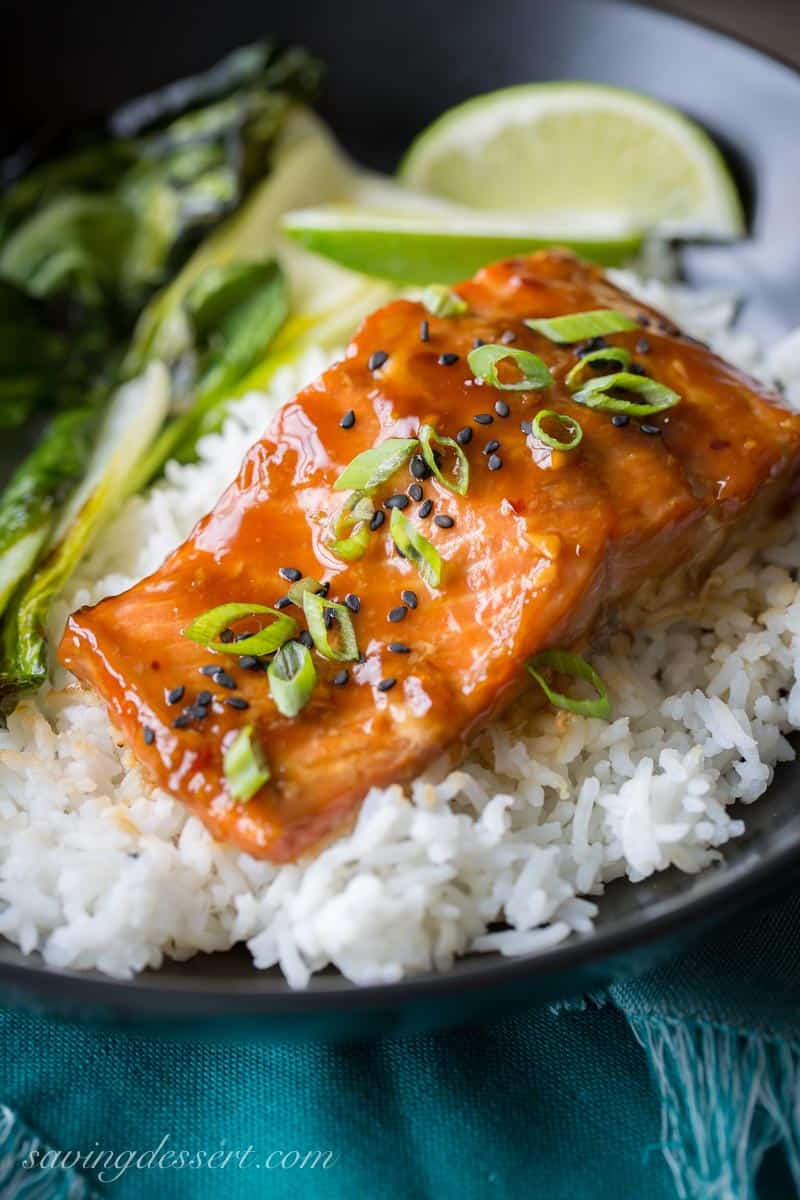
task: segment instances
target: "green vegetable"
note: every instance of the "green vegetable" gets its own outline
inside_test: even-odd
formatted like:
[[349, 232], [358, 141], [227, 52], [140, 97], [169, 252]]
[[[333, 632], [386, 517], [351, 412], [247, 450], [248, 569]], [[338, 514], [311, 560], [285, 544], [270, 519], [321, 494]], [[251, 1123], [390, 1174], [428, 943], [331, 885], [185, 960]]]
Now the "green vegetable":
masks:
[[[611, 713], [611, 706], [607, 690], [600, 677], [590, 664], [578, 655], [569, 652], [557, 650], [545, 650], [535, 655], [527, 664], [527, 670], [540, 686], [551, 703], [557, 707], [578, 715], [608, 719]], [[540, 668], [549, 668], [559, 673], [589, 682], [598, 694], [597, 699], [576, 700], [552, 689], [541, 673]]]
[[[306, 591], [303, 596], [303, 605], [309, 632], [319, 653], [328, 660], [343, 661], [353, 661], [360, 657], [356, 637], [349, 609], [344, 605], [328, 600], [310, 591]], [[338, 646], [332, 644], [326, 619], [326, 614], [330, 614], [328, 620], [337, 625], [339, 632]]]
[[[18, 561], [22, 549], [29, 553], [37, 539], [45, 554], [31, 578], [10, 597], [2, 632], [2, 656], [0, 660], [0, 695], [5, 696], [39, 686], [47, 677], [46, 623], [51, 601], [75, 569], [93, 536], [131, 492], [132, 475], [138, 458], [164, 420], [170, 398], [166, 373], [161, 364], [153, 364], [143, 376], [118, 390], [103, 420], [90, 410], [86, 415], [73, 410], [55, 419], [47, 436], [17, 473], [0, 501], [0, 513], [15, 512], [17, 534], [3, 546], [0, 540], [0, 577], [3, 595], [8, 597], [27, 565]], [[57, 504], [61, 492], [70, 492], [63, 504]]]
[[369, 522], [375, 510], [372, 501], [363, 492], [354, 492], [334, 519], [332, 527], [333, 537], [329, 544], [330, 548], [337, 557], [345, 561], [355, 561], [363, 556], [369, 543], [370, 527]]
[[398, 508], [393, 508], [390, 523], [390, 530], [395, 544], [406, 559], [414, 564], [423, 580], [430, 586], [436, 588], [440, 586], [442, 574], [442, 560], [438, 551]]
[[[419, 432], [419, 441], [424, 460], [435, 477], [445, 488], [459, 495], [465, 495], [468, 491], [470, 470], [467, 456], [456, 440], [438, 435], [435, 429], [429, 425], [423, 425]], [[445, 475], [437, 461], [438, 450], [450, 450], [455, 456], [456, 461], [452, 476]]]
[[237, 735], [225, 752], [223, 762], [223, 770], [230, 794], [233, 799], [244, 803], [248, 801], [269, 781], [271, 774], [262, 750], [253, 740], [253, 725], [247, 724]]
[[[522, 390], [539, 389], [550, 386], [554, 381], [544, 361], [533, 353], [498, 344], [486, 344], [471, 351], [468, 356], [468, 364], [474, 375], [499, 390]], [[501, 382], [497, 370], [499, 362], [512, 359], [521, 373], [521, 378], [512, 382]]]
[[[542, 443], [555, 450], [566, 452], [576, 449], [581, 443], [583, 436], [583, 430], [578, 421], [571, 417], [552, 410], [540, 410], [533, 419], [531, 428], [534, 436]], [[568, 441], [561, 440], [547, 433], [543, 426], [544, 419], [558, 422], [565, 428], [568, 436]]]
[[334, 490], [347, 490], [352, 489], [364, 492], [372, 491], [388, 480], [408, 459], [419, 443], [417, 439], [389, 438], [376, 447], [361, 453], [354, 458], [338, 478], [334, 486]]
[[442, 317], [462, 315], [468, 311], [468, 305], [457, 293], [443, 285], [433, 285], [427, 287], [420, 297], [420, 301], [432, 315]]
[[614, 310], [601, 309], [551, 318], [535, 319], [526, 319], [523, 324], [554, 342], [561, 344], [570, 344], [597, 336], [602, 336], [632, 330], [639, 328], [637, 322], [625, 315]]
[[622, 371], [626, 370], [631, 361], [631, 355], [625, 348], [610, 346], [586, 354], [573, 366], [566, 378], [566, 386], [572, 390], [578, 389], [586, 374], [586, 370], [592, 363], [601, 362], [616, 363]]
[[[603, 411], [625, 413], [634, 416], [647, 416], [662, 412], [677, 405], [681, 398], [679, 394], [649, 378], [626, 372], [620, 372], [591, 380], [571, 397], [585, 406]], [[642, 404], [611, 394], [617, 391], [632, 392], [645, 398]]]
[[290, 600], [297, 606], [302, 607], [303, 603], [303, 596], [306, 591], [311, 591], [317, 593], [324, 590], [324, 585], [317, 580], [311, 577], [303, 577], [299, 581], [292, 583], [287, 592]]
[[283, 716], [294, 717], [306, 705], [311, 696], [316, 683], [317, 676], [312, 657], [307, 647], [296, 641], [289, 641], [278, 651], [267, 670], [267, 676], [271, 694], [277, 708]]
[[[240, 655], [268, 655], [277, 650], [296, 633], [297, 624], [294, 619], [273, 608], [259, 604], [230, 602], [216, 607], [201, 614], [183, 632], [183, 636], [217, 653]], [[220, 634], [234, 623], [243, 619], [262, 614], [270, 614], [276, 619], [256, 633], [240, 640], [228, 642], [219, 640]]]

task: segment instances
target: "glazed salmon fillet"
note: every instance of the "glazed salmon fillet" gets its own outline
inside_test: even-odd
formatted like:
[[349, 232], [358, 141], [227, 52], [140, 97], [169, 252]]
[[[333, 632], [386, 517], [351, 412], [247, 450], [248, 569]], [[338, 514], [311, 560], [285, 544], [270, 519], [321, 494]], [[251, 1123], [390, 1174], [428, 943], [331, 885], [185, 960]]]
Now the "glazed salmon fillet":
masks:
[[[468, 311], [435, 317], [419, 302], [397, 299], [365, 320], [341, 360], [280, 410], [219, 502], [157, 572], [123, 593], [71, 616], [60, 647], [61, 662], [101, 695], [115, 723], [152, 780], [185, 803], [216, 837], [276, 863], [295, 859], [349, 828], [368, 789], [409, 780], [445, 751], [455, 762], [476, 730], [533, 682], [524, 667], [532, 655], [548, 647], [583, 652], [611, 626], [648, 619], [668, 595], [679, 606], [697, 596], [704, 576], [723, 551], [784, 506], [793, 495], [800, 464], [800, 418], [779, 407], [778, 399], [567, 252], [554, 251], [492, 265], [456, 289]], [[318, 681], [306, 705], [293, 718], [281, 715], [269, 691], [264, 661], [209, 650], [183, 635], [200, 614], [228, 602], [276, 605], [297, 573], [329, 585], [328, 599], [348, 603], [361, 659], [345, 663], [313, 654]], [[564, 381], [587, 347], [556, 344], [523, 321], [609, 308], [635, 319], [636, 327], [605, 339], [631, 354], [634, 368], [681, 395], [680, 403], [656, 416], [629, 419], [576, 403]], [[392, 438], [414, 439], [424, 423], [459, 441], [471, 467], [467, 494], [455, 494], [410, 458], [372, 494], [375, 511], [364, 556], [344, 562], [330, 548], [330, 522], [347, 497], [333, 485], [355, 456]], [[475, 378], [466, 360], [477, 340], [535, 353], [547, 364], [555, 382], [541, 389], [503, 390]], [[225, 750], [247, 724], [270, 766], [270, 778], [246, 804], [230, 797], [224, 769]], [[393, 543], [389, 518], [396, 505], [442, 557], [440, 586], [431, 586]], [[570, 453], [549, 447], [531, 433], [530, 423], [543, 408], [580, 421], [583, 441]], [[303, 609], [293, 604], [281, 609], [305, 629]]]

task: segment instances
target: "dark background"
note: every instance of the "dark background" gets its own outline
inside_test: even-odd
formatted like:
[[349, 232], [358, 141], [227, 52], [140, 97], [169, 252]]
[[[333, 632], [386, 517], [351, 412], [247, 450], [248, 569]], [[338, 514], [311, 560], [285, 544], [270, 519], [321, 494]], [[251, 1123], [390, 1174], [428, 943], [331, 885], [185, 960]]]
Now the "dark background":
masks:
[[728, 32], [744, 38], [769, 51], [793, 62], [800, 67], [800, 0], [677, 0], [664, 5], [652, 6], [666, 8], [673, 12], [711, 23]]

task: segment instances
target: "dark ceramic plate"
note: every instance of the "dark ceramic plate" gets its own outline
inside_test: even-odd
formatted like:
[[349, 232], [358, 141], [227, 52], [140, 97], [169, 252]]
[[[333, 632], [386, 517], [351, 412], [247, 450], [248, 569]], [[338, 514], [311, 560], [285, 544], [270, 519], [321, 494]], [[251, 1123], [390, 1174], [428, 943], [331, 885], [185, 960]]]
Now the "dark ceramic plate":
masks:
[[[775, 338], [800, 322], [800, 242], [796, 206], [800, 164], [800, 76], [787, 66], [712, 30], [651, 10], [603, 0], [498, 0], [493, 6], [465, 0], [406, 0], [401, 4], [319, 0], [294, 5], [230, 0], [223, 6], [147, 0], [124, 6], [85, 2], [43, 9], [42, 4], [12, 2], [4, 10], [4, 46], [14, 57], [0, 72], [10, 90], [4, 113], [17, 133], [95, 117], [120, 100], [208, 64], [223, 52], [268, 30], [309, 45], [331, 65], [325, 112], [341, 139], [364, 163], [390, 169], [414, 133], [447, 107], [470, 95], [513, 83], [563, 78], [599, 80], [645, 90], [684, 109], [708, 128], [726, 150], [749, 199], [752, 236], [741, 245], [694, 247], [684, 252], [684, 273], [695, 284], [733, 286], [747, 298], [740, 320], [765, 339]], [[729, 847], [726, 866], [693, 878], [666, 872], [637, 887], [613, 885], [606, 894], [594, 935], [574, 938], [545, 954], [514, 960], [468, 957], [443, 975], [418, 977], [403, 984], [358, 989], [331, 971], [316, 978], [304, 994], [290, 993], [276, 971], [257, 972], [244, 951], [196, 958], [122, 984], [97, 975], [55, 971], [0, 941], [0, 980], [8, 996], [89, 1019], [120, 1020], [194, 1034], [211, 1023], [216, 1034], [251, 1027], [271, 1035], [327, 1036], [418, 1028], [493, 1014], [508, 1006], [596, 988], [622, 973], [643, 969], [693, 935], [796, 874], [800, 863], [800, 763], [781, 769], [767, 795], [747, 812], [747, 835]]]

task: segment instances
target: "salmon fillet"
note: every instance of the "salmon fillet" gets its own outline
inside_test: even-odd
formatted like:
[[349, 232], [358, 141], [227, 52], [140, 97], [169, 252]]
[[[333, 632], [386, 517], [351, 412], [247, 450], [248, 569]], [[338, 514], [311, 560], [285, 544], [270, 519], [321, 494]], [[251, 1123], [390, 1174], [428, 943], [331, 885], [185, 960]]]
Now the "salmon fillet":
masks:
[[[283, 408], [246, 456], [238, 476], [216, 505], [158, 571], [134, 587], [71, 616], [59, 650], [62, 663], [99, 693], [123, 736], [152, 779], [187, 805], [216, 837], [273, 862], [292, 860], [348, 828], [369, 788], [409, 780], [445, 750], [456, 758], [476, 729], [531, 683], [525, 660], [543, 648], [581, 649], [603, 628], [647, 611], [651, 596], [670, 584], [677, 600], [690, 598], [717, 556], [755, 520], [766, 521], [793, 492], [800, 462], [800, 418], [778, 407], [778, 399], [567, 252], [553, 251], [491, 265], [457, 289], [469, 311], [455, 317], [432, 317], [420, 303], [398, 299], [362, 323], [344, 358]], [[293, 719], [280, 715], [269, 693], [263, 665], [212, 653], [181, 634], [202, 612], [229, 601], [273, 605], [288, 589], [279, 571], [288, 567], [329, 584], [331, 600], [349, 597], [362, 661], [344, 665], [315, 655], [318, 683], [307, 705]], [[344, 563], [329, 550], [329, 520], [344, 500], [332, 485], [354, 456], [390, 437], [413, 438], [424, 422], [451, 437], [469, 428], [470, 488], [456, 496], [428, 477], [404, 511], [445, 560], [441, 587], [430, 587], [393, 545], [388, 520], [372, 532], [363, 558]], [[522, 320], [606, 308], [634, 316], [638, 328], [607, 339], [627, 349], [650, 376], [682, 395], [679, 405], [649, 420], [620, 421], [575, 403], [564, 383], [582, 348], [558, 345], [526, 327]], [[477, 339], [535, 352], [548, 364], [556, 384], [542, 390], [508, 391], [475, 382], [466, 360]], [[265, 753], [272, 777], [247, 804], [230, 799], [223, 770], [224, 750], [247, 722]], [[539, 409], [557, 410], [580, 420], [584, 440], [571, 454], [549, 449], [525, 431]], [[375, 496], [376, 506], [414, 484], [406, 462]], [[175, 722], [207, 690], [205, 711]], [[286, 609], [304, 625], [300, 608]]]

